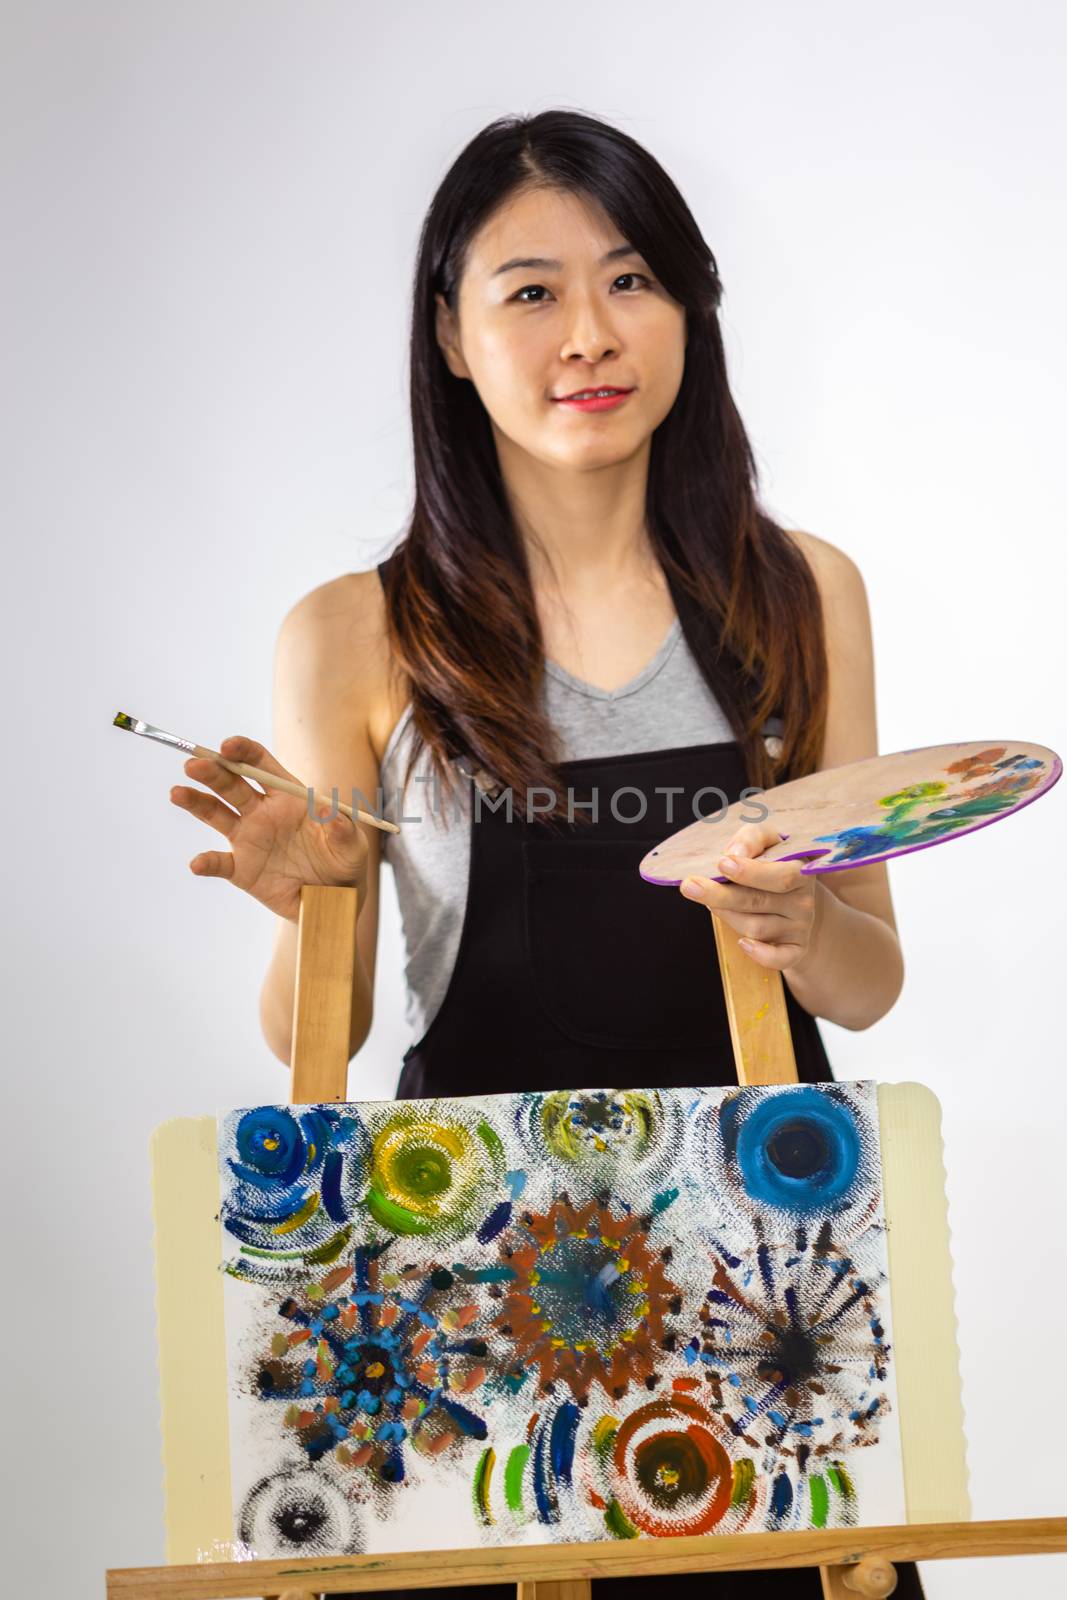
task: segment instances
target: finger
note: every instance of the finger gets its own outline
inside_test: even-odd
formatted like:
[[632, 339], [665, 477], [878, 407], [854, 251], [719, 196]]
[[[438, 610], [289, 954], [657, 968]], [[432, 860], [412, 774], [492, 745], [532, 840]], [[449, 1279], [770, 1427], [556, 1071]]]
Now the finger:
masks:
[[784, 835], [769, 821], [741, 824], [726, 847], [726, 851], [743, 856], [754, 857], [774, 844], [782, 842]]
[[735, 912], [716, 911], [716, 915], [742, 937], [754, 940], [758, 943], [777, 946], [793, 942], [796, 931], [795, 925], [771, 916], [754, 916]]
[[723, 883], [701, 876], [691, 876], [682, 880], [679, 891], [688, 899], [702, 903], [710, 909], [720, 913], [727, 910], [738, 911], [745, 909], [746, 896], [751, 896], [752, 892], [728, 883]]
[[735, 883], [723, 884], [704, 877], [690, 877], [682, 881], [681, 891], [687, 898], [699, 901], [718, 914], [729, 912], [733, 914], [763, 914], [780, 918], [795, 914], [795, 906], [781, 895], [763, 889], [747, 888]]
[[799, 861], [776, 862], [742, 858], [728, 853], [720, 857], [718, 864], [720, 870], [732, 883], [778, 894], [790, 892], [804, 886], [805, 876]]
[[249, 812], [266, 798], [264, 792], [240, 775], [233, 773], [215, 758], [201, 757], [191, 757], [184, 764], [183, 769], [187, 775], [196, 779], [222, 796], [239, 812]]
[[330, 818], [330, 807], [322, 804], [318, 813], [319, 819], [329, 818], [324, 824], [327, 836], [336, 843], [350, 844], [357, 838], [363, 838], [367, 836], [363, 825], [343, 812], [339, 812]]
[[781, 971], [789, 968], [796, 959], [800, 947], [793, 944], [774, 944], [763, 941], [744, 938], [738, 941], [740, 948], [752, 959], [762, 966]]
[[170, 800], [176, 805], [188, 811], [224, 835], [227, 839], [231, 838], [240, 818], [238, 814], [216, 797], [201, 790], [175, 786], [170, 791]]
[[324, 839], [333, 859], [343, 865], [360, 864], [369, 848], [366, 833], [360, 824], [342, 813], [324, 825]]
[[219, 753], [227, 759], [261, 767], [276, 776], [287, 778], [295, 782], [301, 782], [293, 773], [289, 772], [261, 743], [245, 736], [228, 736], [219, 746]]
[[210, 851], [202, 853], [192, 858], [189, 864], [191, 871], [197, 875], [232, 879], [234, 871], [234, 857], [231, 853]]

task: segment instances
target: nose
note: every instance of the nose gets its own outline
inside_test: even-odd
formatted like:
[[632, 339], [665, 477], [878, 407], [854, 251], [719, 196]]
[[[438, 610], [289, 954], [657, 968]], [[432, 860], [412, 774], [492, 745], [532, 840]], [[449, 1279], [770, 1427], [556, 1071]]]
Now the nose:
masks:
[[584, 295], [573, 302], [573, 310], [560, 351], [561, 360], [582, 358], [594, 364], [618, 352], [618, 341], [607, 309], [594, 295]]

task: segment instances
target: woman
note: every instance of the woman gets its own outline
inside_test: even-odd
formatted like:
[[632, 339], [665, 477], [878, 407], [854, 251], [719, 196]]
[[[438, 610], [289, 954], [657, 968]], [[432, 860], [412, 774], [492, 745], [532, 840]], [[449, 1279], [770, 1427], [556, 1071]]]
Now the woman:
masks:
[[[833, 1081], [815, 1017], [860, 1030], [881, 1018], [898, 997], [904, 973], [884, 864], [817, 879], [759, 855], [781, 836], [754, 809], [720, 867], [729, 883], [698, 877], [677, 894], [643, 883], [636, 865], [652, 844], [692, 819], [779, 781], [877, 753], [871, 636], [863, 579], [850, 559], [823, 540], [781, 529], [757, 505], [753, 453], [729, 391], [718, 314], [721, 286], [714, 258], [670, 177], [629, 136], [582, 114], [554, 111], [492, 123], [461, 154], [439, 188], [423, 227], [415, 285], [410, 369], [417, 497], [404, 542], [379, 567], [325, 583], [294, 606], [280, 629], [275, 675], [275, 755], [243, 736], [224, 740], [222, 753], [358, 799], [385, 793], [385, 814], [404, 819], [399, 836], [364, 828], [192, 758], [184, 770], [212, 790], [174, 789], [171, 797], [227, 837], [232, 853], [202, 852], [190, 868], [241, 886], [278, 915], [277, 945], [261, 999], [264, 1035], [282, 1061], [290, 1059], [297, 914], [302, 884], [357, 884], [360, 909], [350, 1054], [357, 1054], [371, 1025], [381, 853], [394, 865], [407, 945], [408, 1016], [415, 1032], [396, 1089], [401, 1099], [558, 1087], [621, 1088], [734, 1082], [727, 1018], [706, 909], [743, 934], [752, 960], [781, 972], [801, 1080]], [[674, 1595], [820, 1596], [817, 1570], [671, 1578]], [[915, 1567], [899, 1567], [899, 1597], [922, 1596]], [[599, 1587], [626, 1595], [639, 1580], [610, 1580]]]

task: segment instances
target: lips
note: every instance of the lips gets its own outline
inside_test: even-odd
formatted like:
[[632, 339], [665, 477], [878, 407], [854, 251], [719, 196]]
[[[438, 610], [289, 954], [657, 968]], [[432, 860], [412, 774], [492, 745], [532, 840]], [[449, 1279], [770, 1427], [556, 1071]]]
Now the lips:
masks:
[[632, 392], [632, 388], [625, 388], [614, 386], [602, 386], [598, 388], [584, 389], [567, 395], [551, 397], [556, 401], [570, 401], [582, 398], [589, 399], [604, 395], [610, 396]]

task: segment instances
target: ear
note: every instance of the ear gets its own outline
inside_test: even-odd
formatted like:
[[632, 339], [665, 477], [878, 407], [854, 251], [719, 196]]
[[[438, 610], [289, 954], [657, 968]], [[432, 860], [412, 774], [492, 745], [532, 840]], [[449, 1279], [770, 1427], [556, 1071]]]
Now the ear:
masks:
[[451, 373], [460, 379], [470, 379], [470, 373], [461, 353], [457, 320], [455, 315], [440, 292], [435, 292], [436, 313], [435, 336]]

